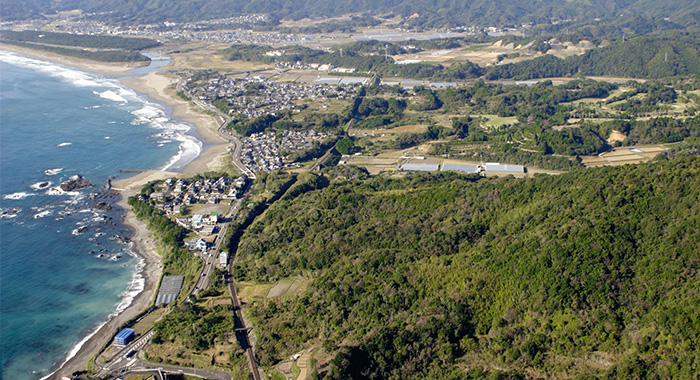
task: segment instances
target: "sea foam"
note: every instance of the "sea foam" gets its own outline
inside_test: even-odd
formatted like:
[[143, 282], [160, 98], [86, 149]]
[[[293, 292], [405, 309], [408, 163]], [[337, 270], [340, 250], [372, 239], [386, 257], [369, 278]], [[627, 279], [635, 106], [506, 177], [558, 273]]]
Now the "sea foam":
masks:
[[45, 188], [49, 187], [52, 183], [48, 181], [41, 181], [43, 182], [38, 182], [31, 185], [30, 184], [30, 188], [37, 190], [45, 189]]
[[5, 199], [12, 200], [18, 200], [23, 199], [30, 196], [33, 196], [34, 194], [23, 192], [16, 192], [14, 193], [5, 195], [3, 198]]
[[[153, 128], [168, 131], [167, 139], [177, 140], [179, 144], [178, 153], [172, 157], [163, 168], [173, 170], [180, 169], [190, 162], [200, 154], [203, 144], [195, 138], [185, 134], [192, 128], [182, 123], [174, 123], [157, 104], [150, 102], [131, 90], [120, 85], [116, 80], [108, 79], [57, 64], [38, 60], [7, 52], [0, 51], [0, 60], [13, 65], [28, 68], [45, 73], [79, 87], [96, 87], [94, 93], [102, 98], [125, 104], [133, 102], [144, 104], [143, 106], [131, 112], [136, 118], [130, 123], [136, 125], [145, 124]], [[60, 147], [68, 146], [70, 142], [64, 142], [56, 145]]]
[[120, 102], [124, 103], [128, 101], [123, 97], [111, 90], [106, 90], [108, 91], [101, 92], [93, 91], [93, 93], [105, 99], [111, 100], [116, 102]]
[[96, 76], [57, 64], [38, 60], [7, 52], [0, 51], [0, 61], [17, 66], [28, 68], [55, 77], [79, 87], [101, 86], [105, 80], [99, 80]]
[[57, 370], [39, 379], [44, 380], [49, 378], [62, 369], [69, 360], [76, 356], [85, 343], [91, 338], [111, 320], [120, 314], [130, 306], [134, 300], [145, 288], [145, 278], [143, 274], [146, 264], [145, 259], [135, 253], [132, 249], [133, 244], [132, 242], [127, 250], [127, 254], [134, 257], [138, 260], [133, 273], [131, 282], [127, 290], [121, 294], [121, 300], [116, 306], [115, 311], [107, 317], [107, 319], [84, 337], [72, 348]]
[[64, 169], [62, 168], [56, 168], [52, 169], [48, 169], [44, 171], [44, 174], [48, 176], [52, 176], [57, 174], [61, 172]]

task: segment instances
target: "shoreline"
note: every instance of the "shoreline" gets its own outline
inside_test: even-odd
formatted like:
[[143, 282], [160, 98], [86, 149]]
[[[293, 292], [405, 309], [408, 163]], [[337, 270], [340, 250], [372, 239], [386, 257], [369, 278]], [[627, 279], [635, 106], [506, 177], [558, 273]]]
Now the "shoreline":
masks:
[[135, 176], [113, 181], [113, 188], [120, 192], [120, 198], [115, 204], [125, 211], [121, 222], [133, 232], [130, 238], [132, 243], [131, 250], [139, 261], [143, 260], [143, 265], [134, 272], [134, 278], [142, 277], [144, 284], [142, 289], [120, 313], [116, 309], [99, 325], [80, 338], [63, 359], [52, 366], [48, 374], [41, 379], [60, 379], [62, 375], [86, 370], [87, 365], [112, 338], [117, 328], [138, 315], [153, 303], [162, 273], [163, 268], [156, 241], [144, 222], [138, 220], [127, 204], [129, 197], [139, 192], [145, 183], [155, 180], [179, 176], [188, 176], [207, 171], [221, 169], [229, 162], [221, 157], [227, 152], [228, 142], [217, 135], [216, 130], [218, 126], [214, 118], [191, 109], [189, 103], [175, 97], [173, 92], [168, 93], [167, 89], [175, 81], [156, 69], [141, 76], [128, 76], [131, 70], [144, 65], [109, 64], [66, 57], [55, 54], [0, 44], [0, 49], [37, 59], [67, 66], [83, 71], [105, 76], [116, 76], [122, 85], [138, 92], [154, 101], [171, 107], [173, 117], [186, 121], [195, 126], [198, 136], [209, 145], [178, 173], [161, 170], [147, 170]]
[[121, 84], [132, 89], [156, 102], [164, 104], [171, 108], [173, 116], [194, 125], [199, 136], [210, 145], [180, 171], [184, 175], [192, 175], [204, 172], [222, 169], [227, 163], [220, 160], [221, 156], [227, 152], [229, 142], [219, 136], [217, 132], [218, 125], [213, 117], [199, 112], [191, 108], [189, 103], [176, 97], [173, 90], [168, 88], [176, 82], [162, 71], [152, 71], [145, 75], [138, 77], [129, 77], [121, 79]]

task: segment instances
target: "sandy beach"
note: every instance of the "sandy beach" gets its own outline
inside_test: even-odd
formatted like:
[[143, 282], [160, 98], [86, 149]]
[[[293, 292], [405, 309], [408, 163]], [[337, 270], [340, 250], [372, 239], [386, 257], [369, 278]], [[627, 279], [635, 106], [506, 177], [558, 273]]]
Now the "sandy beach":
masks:
[[[146, 182], [178, 176], [188, 176], [207, 171], [222, 169], [229, 162], [226, 155], [228, 143], [216, 133], [217, 125], [214, 118], [192, 109], [189, 103], [175, 97], [174, 90], [168, 87], [175, 82], [168, 74], [156, 71], [152, 71], [141, 77], [129, 77], [122, 80], [122, 84], [156, 101], [171, 106], [173, 115], [196, 126], [198, 135], [208, 143], [208, 147], [179, 173], [156, 170], [149, 170], [129, 178], [113, 181], [113, 188], [121, 192], [121, 200], [116, 204], [126, 211], [123, 223], [133, 231], [131, 238], [132, 249], [145, 263], [142, 274], [145, 280], [143, 291], [134, 298], [130, 306], [121, 313], [112, 317], [88, 338], [71, 358], [54, 366], [48, 379], [60, 379], [62, 375], [85, 370], [88, 362], [106, 345], [110, 343], [116, 330], [122, 325], [152, 305], [163, 269], [156, 242], [144, 223], [136, 218], [127, 205], [128, 197], [137, 193]], [[57, 63], [106, 76], [120, 76], [127, 75], [129, 70], [143, 65], [109, 64], [84, 60], [2, 44], [0, 49], [13, 52], [41, 60]]]
[[227, 152], [228, 142], [220, 137], [216, 131], [218, 126], [214, 118], [191, 108], [189, 103], [175, 96], [175, 90], [168, 87], [175, 82], [166, 72], [153, 71], [142, 77], [129, 77], [122, 80], [122, 84], [148, 96], [149, 98], [172, 107], [172, 112], [175, 117], [191, 123], [196, 126], [198, 134], [211, 145], [192, 162], [185, 167], [182, 172], [185, 175], [192, 175], [207, 171], [220, 170], [228, 163], [224, 156]]
[[147, 63], [113, 63], [101, 62], [65, 56], [48, 52], [35, 50], [14, 45], [0, 43], [0, 50], [12, 52], [40, 60], [53, 62], [80, 69], [82, 70], [107, 76], [116, 76], [128, 74], [128, 71], [136, 68], [145, 66]]

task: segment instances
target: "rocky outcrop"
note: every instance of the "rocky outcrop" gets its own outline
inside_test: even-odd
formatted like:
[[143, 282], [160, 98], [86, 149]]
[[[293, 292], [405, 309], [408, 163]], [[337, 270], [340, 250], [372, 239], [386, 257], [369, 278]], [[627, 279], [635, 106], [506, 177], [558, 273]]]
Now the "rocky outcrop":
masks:
[[111, 210], [112, 208], [111, 204], [106, 202], [102, 202], [99, 202], [94, 205], [94, 209], [106, 212]]
[[72, 176], [66, 181], [60, 184], [61, 189], [66, 192], [78, 190], [94, 186], [80, 174]]

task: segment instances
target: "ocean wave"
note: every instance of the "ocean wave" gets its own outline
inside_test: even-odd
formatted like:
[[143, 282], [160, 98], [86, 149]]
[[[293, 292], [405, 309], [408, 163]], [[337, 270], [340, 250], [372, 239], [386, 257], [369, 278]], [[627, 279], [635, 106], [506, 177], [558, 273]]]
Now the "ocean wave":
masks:
[[76, 191], [71, 192], [67, 192], [62, 189], [58, 186], [56, 186], [48, 189], [45, 194], [48, 195], [55, 196], [62, 195], [66, 195], [74, 197], [79, 197], [80, 193]]
[[116, 306], [115, 311], [108, 316], [106, 320], [89, 333], [77, 343], [73, 347], [56, 371], [53, 372], [41, 378], [40, 380], [47, 380], [63, 368], [68, 361], [75, 357], [83, 346], [101, 329], [110, 321], [129, 307], [137, 296], [145, 289], [145, 278], [143, 274], [146, 264], [145, 259], [135, 253], [132, 249], [134, 243], [130, 243], [130, 245], [126, 252], [131, 256], [137, 258], [137, 263], [128, 289], [121, 294], [121, 300]]
[[85, 343], [86, 343], [102, 328], [106, 325], [109, 320], [106, 321], [99, 325], [82, 339], [73, 347], [64, 360], [61, 365], [58, 369], [43, 377], [39, 380], [46, 380], [50, 378], [60, 370], [61, 370], [66, 363], [74, 357], [75, 357]]
[[65, 194], [65, 190], [64, 192], [60, 187], [51, 187], [46, 193], [46, 195], [61, 195]]
[[110, 315], [110, 317], [114, 317], [122, 312], [131, 305], [133, 301], [145, 288], [145, 278], [143, 274], [146, 264], [145, 259], [139, 255], [136, 254], [132, 249], [134, 243], [130, 243], [129, 247], [126, 252], [131, 256], [136, 258], [138, 260], [134, 270], [129, 288], [122, 294], [122, 298], [120, 302], [117, 306], [115, 312]]
[[107, 81], [96, 77], [85, 72], [63, 66], [55, 63], [38, 60], [7, 52], [0, 52], [0, 61], [17, 66], [31, 69], [42, 72], [72, 84], [79, 87], [102, 87]]
[[201, 141], [192, 136], [185, 135], [192, 127], [184, 123], [174, 122], [166, 116], [164, 111], [155, 104], [146, 101], [142, 107], [131, 112], [136, 117], [131, 124], [138, 125], [146, 124], [150, 127], [161, 131], [152, 137], [157, 138], [156, 146], [159, 147], [176, 140], [179, 144], [178, 152], [160, 169], [164, 170], [175, 170], [180, 169], [193, 160], [200, 154], [203, 145]]
[[89, 228], [89, 226], [88, 226], [85, 225], [81, 226], [72, 230], [71, 234], [76, 236], [84, 234]]
[[56, 168], [52, 169], [48, 169], [44, 171], [44, 174], [48, 176], [52, 176], [57, 174], [61, 172], [64, 169], [62, 168]]
[[100, 96], [102, 98], [110, 100], [117, 102], [124, 103], [128, 102], [126, 99], [118, 94], [111, 90], [107, 90], [102, 92], [93, 91], [93, 94]]
[[137, 118], [132, 121], [132, 124], [139, 125], [137, 124], [155, 123], [157, 118], [164, 116], [164, 112], [151, 103], [145, 103], [142, 108], [135, 110], [131, 112]]
[[18, 208], [2, 208], [4, 209], [0, 209], [0, 218], [3, 219], [8, 219], [15, 218], [22, 210]]
[[7, 194], [2, 198], [10, 200], [18, 200], [23, 199], [30, 196], [34, 196], [35, 194], [28, 193], [24, 192], [16, 192], [11, 194]]
[[70, 142], [63, 142], [56, 145], [58, 147], [68, 146], [73, 144]]
[[174, 138], [180, 142], [178, 153], [170, 159], [170, 160], [161, 170], [175, 170], [183, 168], [187, 164], [194, 160], [200, 154], [203, 145], [202, 142], [191, 136], [180, 134]]
[[51, 210], [44, 210], [46, 211], [42, 211], [34, 215], [33, 218], [36, 219], [43, 218], [52, 214], [54, 212]]
[[[95, 75], [49, 62], [42, 61], [7, 52], [0, 52], [0, 60], [13, 65], [25, 67], [46, 73], [79, 87], [94, 87], [99, 89], [94, 92], [100, 97], [122, 103], [126, 103], [125, 107], [131, 107], [131, 102], [144, 104], [141, 107], [131, 112], [136, 117], [131, 124], [147, 124], [151, 127], [171, 132], [175, 136], [167, 136], [168, 139], [176, 140], [180, 143], [178, 153], [172, 157], [163, 167], [169, 169], [177, 169], [183, 167], [199, 155], [203, 143], [191, 136], [184, 135], [192, 128], [186, 124], [173, 122], [157, 104], [150, 102], [134, 91], [120, 85], [115, 79], [105, 79]], [[65, 146], [69, 143], [62, 143], [57, 146]]]

